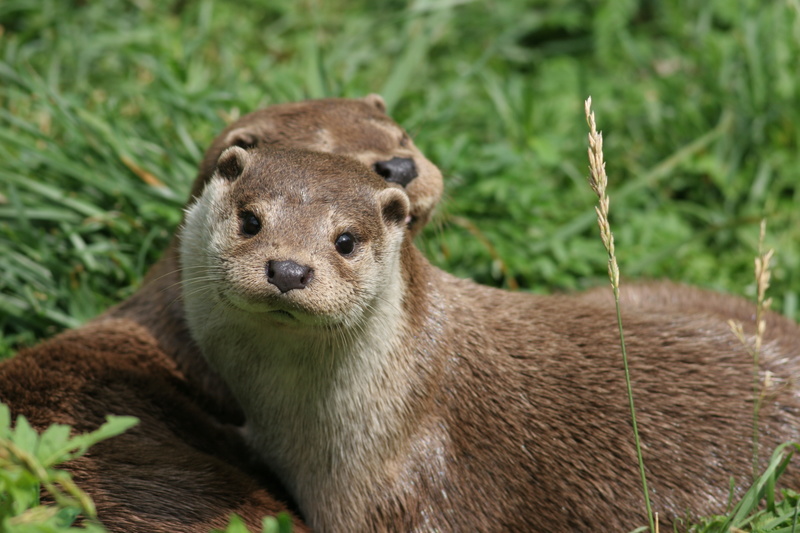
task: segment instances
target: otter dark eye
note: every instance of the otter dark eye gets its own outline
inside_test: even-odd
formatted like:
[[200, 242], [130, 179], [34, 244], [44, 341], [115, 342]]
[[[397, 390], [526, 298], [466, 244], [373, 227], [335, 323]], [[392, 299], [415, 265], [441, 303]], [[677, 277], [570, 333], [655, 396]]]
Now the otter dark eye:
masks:
[[344, 256], [351, 255], [355, 248], [356, 241], [355, 237], [351, 234], [346, 232], [340, 235], [336, 238], [335, 245], [337, 252]]
[[244, 235], [249, 236], [254, 236], [259, 233], [261, 228], [261, 224], [259, 220], [256, 215], [251, 212], [244, 212], [241, 216], [241, 230]]

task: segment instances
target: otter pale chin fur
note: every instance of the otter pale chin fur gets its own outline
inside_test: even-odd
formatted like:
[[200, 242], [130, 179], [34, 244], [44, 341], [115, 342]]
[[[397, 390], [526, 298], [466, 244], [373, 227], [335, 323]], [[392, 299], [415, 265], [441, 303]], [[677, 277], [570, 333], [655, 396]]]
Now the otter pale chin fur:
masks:
[[[402, 231], [403, 192], [369, 177], [369, 169], [333, 155], [234, 148], [226, 150], [199, 200], [189, 208], [182, 236], [183, 290], [190, 330], [209, 361], [228, 383], [245, 411], [250, 443], [283, 480], [311, 527], [318, 531], [626, 531], [645, 522], [619, 353], [613, 299], [607, 289], [573, 295], [543, 296], [505, 292], [456, 278], [431, 266]], [[751, 323], [755, 306], [743, 300], [666, 282], [624, 288], [622, 307], [648, 475], [655, 506], [665, 526], [689, 513], [707, 515], [725, 510], [730, 476], [746, 487], [751, 472], [752, 362], [727, 325], [728, 318]], [[772, 375], [760, 413], [762, 456], [777, 443], [800, 438], [800, 402], [796, 380], [800, 374], [800, 327], [785, 318], [769, 313], [760, 365]], [[797, 468], [790, 466], [785, 475], [788, 486], [800, 485]]]
[[[159, 262], [151, 268], [141, 288], [132, 297], [81, 328], [63, 333], [0, 364], [0, 400], [10, 405], [13, 416], [24, 414], [39, 431], [54, 422], [72, 424], [78, 432], [96, 429], [106, 414], [131, 415], [142, 419], [139, 426], [91, 449], [87, 455], [65, 466], [97, 504], [98, 515], [111, 532], [205, 533], [224, 526], [231, 512], [240, 514], [252, 531], [259, 530], [262, 516], [293, 510], [275, 477], [242, 458], [246, 453], [238, 432], [226, 425], [241, 423], [241, 411], [201, 356], [188, 331], [180, 295], [176, 239]], [[385, 115], [381, 98], [374, 95], [360, 100], [336, 99], [284, 104], [243, 117], [214, 140], [208, 152], [216, 160], [220, 150], [250, 134], [257, 145], [278, 137], [282, 145], [322, 150], [327, 147], [311, 143], [312, 132], [332, 140], [331, 148], [380, 168], [391, 177], [396, 169], [408, 188], [414, 188], [421, 220], [427, 220], [441, 190], [441, 174], [412, 144], [404, 143], [404, 131]], [[201, 187], [210, 178], [201, 167], [194, 188]], [[408, 158], [413, 161], [417, 176], [410, 178]], [[295, 519], [295, 531], [306, 531], [302, 521]], [[348, 139], [336, 140], [336, 135], [347, 135]]]

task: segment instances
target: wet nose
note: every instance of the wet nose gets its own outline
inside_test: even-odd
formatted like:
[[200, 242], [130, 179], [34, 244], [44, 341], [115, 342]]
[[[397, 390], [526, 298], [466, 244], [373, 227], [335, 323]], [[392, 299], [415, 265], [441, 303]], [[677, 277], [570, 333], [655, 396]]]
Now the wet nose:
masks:
[[415, 163], [412, 158], [407, 158], [393, 157], [391, 160], [378, 162], [373, 165], [374, 170], [387, 181], [400, 184], [401, 186], [406, 187], [418, 175]]
[[268, 282], [274, 285], [283, 293], [293, 289], [304, 289], [313, 277], [313, 269], [290, 260], [282, 261], [277, 261], [269, 260], [266, 267]]

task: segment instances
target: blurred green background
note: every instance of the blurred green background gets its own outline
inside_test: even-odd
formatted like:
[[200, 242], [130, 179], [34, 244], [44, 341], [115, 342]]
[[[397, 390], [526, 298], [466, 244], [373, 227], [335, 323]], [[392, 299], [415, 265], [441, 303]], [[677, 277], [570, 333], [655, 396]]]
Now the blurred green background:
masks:
[[759, 219], [768, 218], [767, 245], [776, 249], [771, 293], [777, 310], [799, 319], [800, 259], [800, 160], [798, 153], [800, 34], [800, 1], [636, 0], [520, 0], [312, 1], [2, 0], [0, 10], [0, 357], [65, 327], [74, 327], [131, 294], [166, 245], [178, 221], [202, 152], [225, 123], [256, 108], [293, 99], [382, 93], [395, 117], [446, 176], [446, 197], [436, 218], [417, 243], [440, 268], [490, 284], [540, 292], [571, 290], [606, 283], [606, 256], [595, 225], [593, 195], [587, 184], [585, 97], [592, 95], [599, 128], [604, 131], [612, 223], [622, 275], [629, 279], [668, 278], [752, 297]]

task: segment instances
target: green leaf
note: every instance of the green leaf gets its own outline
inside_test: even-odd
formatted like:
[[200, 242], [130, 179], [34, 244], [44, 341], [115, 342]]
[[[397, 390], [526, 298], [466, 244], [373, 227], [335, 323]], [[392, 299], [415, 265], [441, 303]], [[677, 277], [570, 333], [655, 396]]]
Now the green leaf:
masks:
[[0, 438], [10, 438], [11, 424], [11, 416], [9, 407], [5, 403], [0, 403]]
[[73, 437], [68, 443], [54, 453], [60, 455], [65, 455], [69, 451], [68, 457], [72, 459], [83, 455], [89, 447], [100, 441], [113, 437], [122, 433], [140, 422], [137, 418], [128, 416], [115, 416], [111, 415], [106, 417], [107, 422], [102, 425], [95, 431]]
[[36, 454], [38, 446], [38, 433], [32, 428], [27, 420], [23, 415], [19, 415], [16, 420], [15, 428], [12, 430], [11, 441], [20, 448], [34, 455]]
[[49, 467], [64, 461], [67, 457], [66, 454], [60, 451], [66, 446], [68, 446], [70, 434], [70, 427], [65, 425], [57, 424], [53, 424], [46, 429], [41, 435], [37, 453], [37, 457], [45, 467]]
[[293, 529], [293, 524], [291, 516], [287, 513], [281, 512], [274, 517], [270, 516], [264, 517], [262, 524], [262, 533], [292, 533]]

